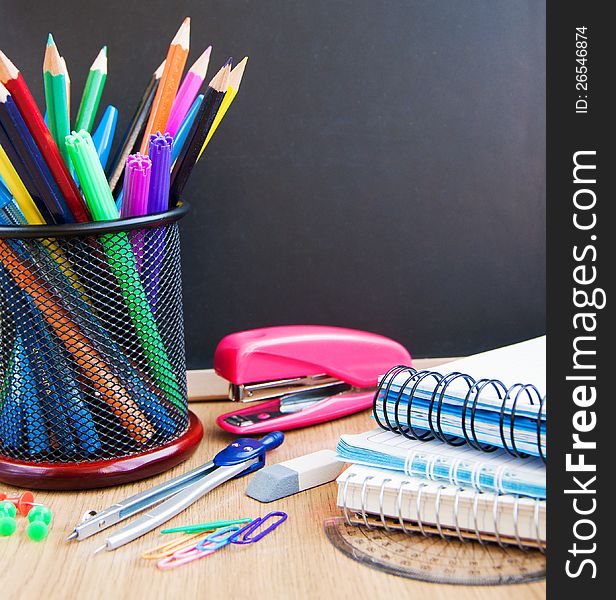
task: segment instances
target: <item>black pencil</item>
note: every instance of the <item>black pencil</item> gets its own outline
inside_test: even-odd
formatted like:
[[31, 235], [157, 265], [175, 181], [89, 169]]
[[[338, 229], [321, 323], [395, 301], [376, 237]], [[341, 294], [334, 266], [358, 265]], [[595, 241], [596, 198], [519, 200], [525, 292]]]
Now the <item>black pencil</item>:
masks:
[[222, 67], [210, 82], [205, 92], [203, 101], [188, 135], [185, 143], [177, 159], [172, 171], [170, 189], [170, 207], [176, 206], [200, 153], [201, 149], [212, 126], [215, 117], [226, 92], [228, 80], [231, 69], [231, 58], [226, 64]]
[[161, 78], [165, 63], [163, 62], [153, 74], [131, 119], [122, 141], [111, 162], [107, 172], [109, 185], [112, 193], [116, 192], [118, 187], [122, 180], [127, 157], [132, 154], [136, 145], [138, 144], [148, 119], [150, 110]]

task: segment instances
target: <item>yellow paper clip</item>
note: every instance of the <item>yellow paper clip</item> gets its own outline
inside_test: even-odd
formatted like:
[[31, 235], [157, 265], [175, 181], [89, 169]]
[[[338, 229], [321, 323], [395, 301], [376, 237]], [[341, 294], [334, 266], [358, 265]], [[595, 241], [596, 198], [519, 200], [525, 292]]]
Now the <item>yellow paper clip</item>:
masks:
[[152, 560], [162, 559], [171, 555], [178, 551], [196, 544], [196, 542], [204, 537], [204, 532], [199, 532], [197, 533], [187, 534], [173, 540], [150, 549], [144, 552], [141, 556], [143, 559]]

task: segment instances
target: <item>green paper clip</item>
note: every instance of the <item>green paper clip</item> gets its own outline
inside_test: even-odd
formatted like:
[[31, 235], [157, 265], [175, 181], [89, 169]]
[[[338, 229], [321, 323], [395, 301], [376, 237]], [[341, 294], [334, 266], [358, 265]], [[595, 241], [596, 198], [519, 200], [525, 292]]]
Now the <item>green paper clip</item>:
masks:
[[242, 519], [230, 520], [223, 520], [206, 523], [164, 529], [160, 531], [161, 534], [176, 533], [197, 533], [216, 530], [216, 529], [233, 525], [245, 524], [254, 520], [250, 518], [240, 518]]

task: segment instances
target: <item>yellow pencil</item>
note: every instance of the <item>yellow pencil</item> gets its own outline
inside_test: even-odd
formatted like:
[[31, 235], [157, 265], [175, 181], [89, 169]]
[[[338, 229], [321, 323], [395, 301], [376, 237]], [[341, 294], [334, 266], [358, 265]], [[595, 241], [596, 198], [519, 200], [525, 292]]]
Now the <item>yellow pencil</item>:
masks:
[[43, 217], [36, 206], [31, 196], [10, 161], [3, 148], [0, 145], [0, 173], [7, 186], [24, 216], [28, 224], [35, 225], [45, 224]]
[[220, 107], [215, 117], [211, 128], [197, 158], [199, 160], [209, 142], [226, 113], [238, 92], [247, 62], [248, 57], [245, 57], [230, 73], [228, 81], [228, 86]]

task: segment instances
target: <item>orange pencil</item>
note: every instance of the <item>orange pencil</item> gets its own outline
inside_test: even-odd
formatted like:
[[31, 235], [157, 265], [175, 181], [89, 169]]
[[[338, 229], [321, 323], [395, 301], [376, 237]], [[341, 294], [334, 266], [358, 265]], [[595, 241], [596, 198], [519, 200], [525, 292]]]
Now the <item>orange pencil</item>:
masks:
[[27, 265], [11, 248], [4, 239], [0, 239], [0, 260], [18, 286], [28, 294], [47, 322], [55, 332], [75, 361], [83, 371], [131, 437], [144, 444], [154, 433], [153, 427], [145, 418], [143, 414], [117, 379], [109, 370], [103, 359], [60, 303], [37, 276], [31, 271]]
[[149, 118], [141, 145], [140, 152], [147, 155], [150, 135], [158, 131], [164, 133], [174, 100], [180, 84], [189, 51], [190, 27], [190, 17], [186, 17], [171, 43], [165, 62], [163, 73], [154, 99]]

